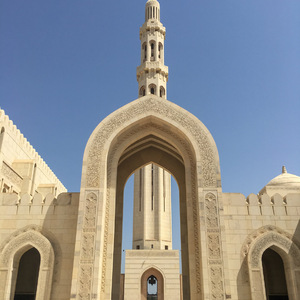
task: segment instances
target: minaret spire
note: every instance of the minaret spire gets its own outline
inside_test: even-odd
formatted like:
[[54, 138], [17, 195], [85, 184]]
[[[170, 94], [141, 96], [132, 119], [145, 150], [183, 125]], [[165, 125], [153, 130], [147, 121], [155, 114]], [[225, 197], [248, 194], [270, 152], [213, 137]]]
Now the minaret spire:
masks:
[[139, 84], [139, 97], [141, 97], [150, 94], [156, 95], [162, 98], [166, 98], [166, 87], [168, 79], [168, 67], [164, 65], [164, 43], [166, 30], [160, 21], [160, 3], [156, 0], [148, 0], [146, 4], [145, 13], [145, 22], [140, 29], [141, 51], [141, 65], [137, 69], [137, 80]]

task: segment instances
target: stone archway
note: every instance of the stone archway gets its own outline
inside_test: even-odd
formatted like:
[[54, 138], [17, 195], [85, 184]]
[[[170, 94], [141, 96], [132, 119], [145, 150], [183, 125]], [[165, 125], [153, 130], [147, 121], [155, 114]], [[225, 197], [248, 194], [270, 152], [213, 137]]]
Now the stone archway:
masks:
[[39, 232], [33, 229], [26, 228], [22, 231], [19, 231], [12, 235], [8, 242], [1, 246], [0, 259], [0, 282], [4, 284], [0, 284], [0, 298], [6, 300], [14, 300], [14, 293], [20, 259], [25, 252], [34, 247], [39, 253], [41, 258], [36, 295], [36, 299], [42, 299], [49, 300], [50, 298], [52, 283], [52, 279], [54, 264], [54, 252], [51, 244], [49, 240]]
[[[101, 299], [114, 299], [113, 290], [118, 281], [116, 275], [119, 267], [120, 229], [122, 188], [129, 176], [138, 168], [153, 162], [169, 170], [178, 181], [181, 193], [180, 214], [184, 217], [181, 226], [187, 240], [183, 246], [186, 250], [185, 256], [187, 269], [186, 273], [188, 285], [187, 299], [204, 299], [204, 295], [225, 299], [225, 271], [223, 265], [222, 232], [219, 215], [219, 205], [221, 190], [220, 171], [218, 153], [214, 140], [204, 125], [195, 117], [183, 109], [170, 102], [151, 95], [137, 100], [121, 108], [102, 121], [91, 135], [84, 154], [77, 238], [73, 277], [72, 298], [81, 299], [91, 299], [92, 295]], [[207, 230], [212, 210], [215, 218], [214, 228]], [[219, 251], [208, 251], [212, 247]]]
[[278, 254], [279, 254], [283, 261], [287, 283], [288, 293], [291, 300], [298, 300], [300, 295], [299, 286], [299, 279], [298, 279], [300, 272], [300, 250], [292, 240], [289, 234], [284, 232], [273, 226], [266, 226], [256, 231], [255, 237], [249, 245], [249, 249], [247, 252], [249, 276], [251, 292], [251, 296], [253, 300], [266, 300], [262, 260], [263, 253], [268, 249], [272, 249]]

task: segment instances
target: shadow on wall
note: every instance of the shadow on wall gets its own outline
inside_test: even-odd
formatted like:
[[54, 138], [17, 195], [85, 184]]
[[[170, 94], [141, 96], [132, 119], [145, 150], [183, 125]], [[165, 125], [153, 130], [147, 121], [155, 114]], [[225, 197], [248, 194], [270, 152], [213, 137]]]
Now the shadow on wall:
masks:
[[48, 232], [47, 238], [50, 240], [54, 250], [55, 258], [52, 282], [51, 297], [50, 299], [57, 299], [60, 294], [69, 295], [71, 294], [71, 285], [75, 244], [78, 211], [79, 197], [79, 193], [62, 193], [55, 197], [51, 194], [48, 194], [43, 201], [46, 211], [42, 212], [45, 216], [43, 223], [43, 232]]
[[249, 275], [247, 263], [247, 256], [243, 258], [240, 269], [238, 273], [237, 280], [237, 289], [238, 299], [247, 300], [251, 300], [251, 292], [250, 288]]

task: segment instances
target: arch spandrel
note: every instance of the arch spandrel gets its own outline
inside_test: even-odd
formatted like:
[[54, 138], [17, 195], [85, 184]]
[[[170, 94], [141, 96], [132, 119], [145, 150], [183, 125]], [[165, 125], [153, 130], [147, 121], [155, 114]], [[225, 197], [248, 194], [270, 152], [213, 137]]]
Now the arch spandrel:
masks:
[[203, 177], [202, 187], [220, 187], [220, 172], [219, 157], [216, 145], [211, 134], [202, 122], [193, 115], [175, 104], [164, 99], [150, 95], [134, 101], [128, 104], [114, 112], [102, 121], [96, 128], [92, 134], [87, 144], [84, 155], [83, 166], [83, 181], [82, 179], [83, 188], [99, 188], [101, 179], [101, 162], [105, 162], [111, 143], [115, 137], [133, 123], [138, 123], [147, 117], [153, 116], [169, 125], [172, 131], [179, 133], [187, 139], [191, 143], [196, 156], [196, 160], [199, 166], [199, 171]]

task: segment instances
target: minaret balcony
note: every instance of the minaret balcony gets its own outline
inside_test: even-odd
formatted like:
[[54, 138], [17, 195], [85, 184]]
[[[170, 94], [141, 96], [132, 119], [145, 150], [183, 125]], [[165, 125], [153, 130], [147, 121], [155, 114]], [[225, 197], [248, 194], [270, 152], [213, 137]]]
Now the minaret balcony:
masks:
[[159, 61], [145, 61], [144, 63], [137, 67], [137, 74], [138, 74], [142, 73], [146, 71], [150, 71], [153, 70], [158, 71], [161, 73], [168, 74], [168, 67], [164, 65]]

